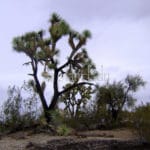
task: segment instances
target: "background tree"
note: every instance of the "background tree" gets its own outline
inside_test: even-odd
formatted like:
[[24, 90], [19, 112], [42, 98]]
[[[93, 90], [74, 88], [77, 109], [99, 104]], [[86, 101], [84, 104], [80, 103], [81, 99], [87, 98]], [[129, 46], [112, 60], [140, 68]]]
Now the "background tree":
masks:
[[[76, 118], [76, 119], [80, 116], [80, 112], [84, 110], [82, 109], [85, 109], [86, 105], [91, 98], [93, 93], [93, 90], [91, 86], [87, 86], [84, 85], [77, 87], [69, 91], [62, 95], [61, 100], [65, 105], [64, 111], [65, 110], [66, 112], [68, 117], [71, 118]], [[71, 85], [69, 84], [65, 86], [67, 86], [67, 87]]]
[[98, 110], [101, 111], [101, 109], [102, 105], [104, 109], [105, 106], [105, 110], [106, 110], [110, 113], [113, 120], [117, 120], [119, 114], [122, 110], [125, 105], [129, 107], [133, 106], [136, 100], [132, 95], [132, 93], [137, 91], [140, 87], [145, 85], [145, 83], [142, 78], [138, 75], [132, 76], [133, 75], [129, 75], [125, 78], [124, 82], [118, 81], [120, 82], [114, 82], [111, 84], [107, 83], [106, 85], [102, 86], [99, 87], [97, 93], [96, 97]]
[[[95, 66], [92, 62], [87, 53], [86, 49], [83, 48], [87, 41], [91, 36], [90, 32], [87, 30], [83, 31], [81, 34], [71, 29], [67, 22], [60, 18], [57, 14], [53, 14], [50, 20], [51, 26], [50, 24], [49, 31], [50, 37], [45, 39], [43, 30], [36, 32], [31, 32], [13, 39], [13, 47], [15, 51], [23, 53], [27, 55], [30, 61], [24, 64], [31, 65], [32, 69], [32, 73], [28, 74], [34, 78], [30, 83], [38, 94], [40, 98], [43, 108], [44, 112], [47, 122], [51, 121], [50, 111], [55, 109], [57, 105], [60, 96], [65, 93], [75, 88], [86, 84], [89, 85], [94, 85], [88, 81], [96, 78], [97, 74]], [[68, 39], [68, 44], [70, 48], [70, 53], [66, 60], [63, 64], [59, 64], [59, 57], [58, 53], [61, 51], [57, 49], [57, 44], [60, 39], [66, 35]], [[50, 104], [48, 104], [44, 93], [46, 86], [46, 82], [41, 82], [39, 79], [40, 66], [43, 68], [42, 77], [50, 79], [52, 76], [53, 91], [53, 95]], [[59, 87], [58, 81], [60, 78], [66, 79], [66, 76], [70, 85], [69, 87], [64, 85], [64, 89]]]

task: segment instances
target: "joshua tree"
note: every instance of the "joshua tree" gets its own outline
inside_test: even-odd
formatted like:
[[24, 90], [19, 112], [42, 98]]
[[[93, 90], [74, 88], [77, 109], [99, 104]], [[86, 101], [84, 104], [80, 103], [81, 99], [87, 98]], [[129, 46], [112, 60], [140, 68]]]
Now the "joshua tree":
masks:
[[[30, 61], [25, 63], [27, 65], [31, 65], [33, 71], [29, 75], [33, 77], [33, 80], [30, 81], [30, 83], [38, 94], [40, 98], [43, 108], [44, 112], [47, 122], [51, 121], [50, 111], [55, 109], [57, 105], [59, 99], [61, 95], [77, 87], [84, 85], [94, 85], [89, 81], [94, 79], [97, 75], [96, 68], [91, 59], [90, 59], [86, 50], [83, 46], [86, 44], [88, 38], [92, 37], [88, 30], [83, 31], [81, 34], [71, 29], [67, 22], [61, 18], [57, 14], [53, 14], [50, 20], [50, 24], [49, 31], [50, 36], [48, 39], [44, 34], [43, 30], [37, 32], [33, 32], [27, 33], [25, 35], [17, 37], [13, 39], [13, 47], [15, 51], [23, 53], [27, 55]], [[61, 59], [58, 54], [61, 51], [57, 49], [57, 44], [60, 39], [65, 36], [67, 36], [68, 40], [67, 42], [70, 48], [70, 53], [66, 59], [66, 62], [60, 64], [57, 62]], [[39, 73], [41, 70], [41, 66], [43, 69], [42, 76], [45, 78], [51, 78], [53, 86], [53, 95], [50, 104], [48, 104], [44, 91], [49, 82], [41, 82], [39, 77]], [[62, 86], [67, 88], [61, 88], [58, 81], [60, 78], [66, 79], [66, 84], [70, 83], [69, 86]]]
[[105, 105], [105, 109], [109, 112], [110, 112], [111, 116], [113, 120], [117, 120], [119, 114], [122, 110], [125, 105], [126, 105], [129, 107], [133, 106], [136, 100], [132, 95], [132, 93], [137, 91], [139, 88], [144, 86], [145, 84], [145, 83], [142, 78], [138, 75], [132, 76], [133, 75], [129, 75], [125, 78], [124, 82], [118, 81], [120, 82], [114, 82], [111, 84], [107, 84], [98, 88], [98, 91], [96, 97], [98, 110], [99, 108], [100, 110], [101, 106]]

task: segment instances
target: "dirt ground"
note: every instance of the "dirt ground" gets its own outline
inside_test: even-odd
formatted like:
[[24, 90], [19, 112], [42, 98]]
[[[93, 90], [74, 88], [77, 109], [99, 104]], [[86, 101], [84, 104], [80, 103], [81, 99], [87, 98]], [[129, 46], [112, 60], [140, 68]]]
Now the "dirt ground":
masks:
[[95, 131], [79, 132], [74, 136], [69, 136], [65, 137], [61, 136], [51, 136], [48, 134], [44, 133], [34, 134], [30, 131], [13, 133], [3, 137], [1, 135], [0, 144], [0, 150], [22, 150], [29, 149], [33, 144], [44, 145], [49, 142], [51, 141], [58, 140], [63, 140], [64, 138], [69, 140], [70, 139], [74, 139], [77, 141], [83, 141], [102, 140], [114, 140], [125, 141], [136, 140], [137, 138], [137, 137], [131, 130], [127, 129], [116, 129], [118, 130], [102, 131], [97, 130]]

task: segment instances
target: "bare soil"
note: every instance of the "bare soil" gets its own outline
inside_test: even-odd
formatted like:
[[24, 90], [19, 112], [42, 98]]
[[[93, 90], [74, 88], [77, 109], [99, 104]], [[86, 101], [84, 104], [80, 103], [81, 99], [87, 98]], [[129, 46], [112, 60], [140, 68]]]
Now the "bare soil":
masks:
[[131, 130], [127, 129], [116, 129], [118, 130], [101, 131], [97, 130], [95, 131], [79, 132], [74, 135], [66, 136], [68, 137], [60, 136], [52, 136], [48, 134], [44, 133], [33, 134], [32, 131], [20, 132], [15, 133], [7, 135], [8, 136], [1, 136], [0, 143], [0, 150], [81, 150], [98, 150], [103, 149], [101, 150], [126, 149], [136, 149], [134, 150], [150, 149], [149, 145], [141, 145], [138, 140], [138, 136], [134, 134]]

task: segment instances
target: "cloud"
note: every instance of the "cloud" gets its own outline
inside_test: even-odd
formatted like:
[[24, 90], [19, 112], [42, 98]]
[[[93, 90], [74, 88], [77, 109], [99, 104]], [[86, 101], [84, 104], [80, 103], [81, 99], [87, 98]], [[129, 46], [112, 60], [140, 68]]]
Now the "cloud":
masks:
[[[87, 42], [87, 47], [89, 54], [92, 58], [96, 64], [99, 69], [103, 64], [105, 71], [111, 74], [112, 79], [120, 80], [120, 78], [124, 77], [128, 73], [139, 73], [145, 78], [143, 79], [149, 80], [149, 59], [150, 37], [149, 39], [150, 31], [149, 29], [150, 25], [150, 0], [81, 0], [44, 0], [46, 1], [40, 0], [21, 0], [23, 1], [15, 0], [12, 1], [6, 0], [1, 3], [0, 9], [1, 27], [0, 31], [2, 36], [1, 37], [1, 48], [2, 52], [0, 62], [1, 74], [0, 79], [1, 77], [0, 83], [2, 87], [7, 87], [10, 83], [15, 84], [13, 83], [20, 84], [22, 80], [26, 77], [29, 70], [22, 67], [22, 63], [26, 62], [26, 57], [12, 52], [12, 47], [11, 42], [13, 37], [24, 33], [29, 31], [41, 29], [47, 29], [48, 24], [48, 20], [51, 13], [56, 12], [58, 13], [76, 29], [80, 31], [83, 29], [90, 29], [92, 33], [93, 38]], [[67, 53], [65, 45], [63, 44], [59, 46], [62, 51], [61, 56], [65, 58], [63, 53]], [[149, 90], [150, 86], [147, 86]]]
[[58, 0], [54, 1], [50, 1], [50, 4], [46, 6], [48, 8], [50, 7], [52, 11], [55, 11], [66, 16], [71, 20], [74, 20], [89, 21], [94, 18], [105, 19], [116, 18], [120, 19], [124, 18], [129, 19], [139, 19], [143, 18], [148, 17], [150, 16], [150, 1], [148, 0], [87, 0], [81, 0], [83, 1], [78, 0], [74, 1], [68, 0]]

